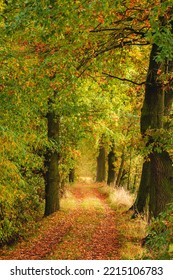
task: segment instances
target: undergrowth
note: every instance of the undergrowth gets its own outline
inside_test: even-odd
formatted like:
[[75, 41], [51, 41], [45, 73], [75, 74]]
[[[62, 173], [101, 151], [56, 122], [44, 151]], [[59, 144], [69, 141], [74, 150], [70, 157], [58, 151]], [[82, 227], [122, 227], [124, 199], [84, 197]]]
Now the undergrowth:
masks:
[[169, 206], [164, 212], [160, 213], [160, 214], [157, 218], [152, 220], [151, 225], [149, 226], [147, 239], [146, 240], [146, 247], [148, 248], [148, 252], [146, 256], [144, 257], [147, 259], [153, 259], [172, 260], [173, 258], [173, 203], [169, 205]]

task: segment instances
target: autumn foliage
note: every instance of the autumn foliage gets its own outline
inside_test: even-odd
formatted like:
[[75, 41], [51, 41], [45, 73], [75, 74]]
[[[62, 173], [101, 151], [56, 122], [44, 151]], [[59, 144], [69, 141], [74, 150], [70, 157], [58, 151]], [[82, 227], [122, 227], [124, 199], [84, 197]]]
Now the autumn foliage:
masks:
[[[0, 92], [1, 103], [0, 122], [0, 203], [0, 245], [11, 244], [27, 236], [30, 232], [44, 216], [48, 216], [61, 209], [61, 202], [66, 192], [66, 188], [74, 181], [89, 177], [90, 182], [97, 180], [98, 166], [102, 164], [104, 172], [98, 181], [107, 181], [110, 187], [117, 188], [138, 198], [132, 207], [135, 211], [134, 216], [140, 214], [145, 217], [149, 215], [157, 217], [162, 211], [167, 210], [167, 204], [172, 204], [172, 180], [173, 176], [172, 163], [172, 141], [173, 137], [172, 124], [173, 18], [173, 9], [171, 0], [158, 1], [137, 0], [121, 1], [82, 1], [70, 0], [18, 1], [0, 1], [0, 65], [1, 69]], [[87, 209], [86, 213], [80, 206], [84, 197], [83, 190], [73, 191], [75, 198], [81, 195], [78, 209], [68, 213], [66, 222], [65, 214], [57, 213], [52, 218], [56, 225], [51, 224], [50, 229], [51, 234], [43, 236], [43, 232], [33, 247], [28, 244], [28, 253], [25, 257], [38, 258], [42, 259], [51, 256], [52, 249], [55, 253], [52, 258], [71, 258], [71, 254], [68, 250], [70, 236], [58, 249], [56, 246], [74, 223], [76, 227], [71, 234], [77, 236], [81, 250], [75, 251], [75, 240], [70, 243], [76, 254], [73, 258], [105, 258], [110, 259], [119, 258], [118, 232], [115, 228], [116, 218], [113, 211], [103, 203], [103, 198], [94, 187], [92, 194], [99, 199], [99, 209]], [[85, 214], [92, 216], [92, 223], [88, 227]], [[16, 258], [24, 258], [23, 251], [16, 251]], [[85, 245], [81, 240], [80, 229], [87, 239]], [[39, 244], [49, 242], [51, 250], [46, 245], [39, 249]], [[114, 203], [116, 212], [120, 206], [117, 199]], [[167, 242], [172, 242], [172, 238], [165, 233]], [[86, 244], [92, 250], [86, 252]], [[33, 255], [33, 248], [39, 252]], [[102, 150], [104, 157], [99, 157]], [[87, 229], [92, 235], [87, 236]], [[141, 199], [143, 204], [139, 206]]]

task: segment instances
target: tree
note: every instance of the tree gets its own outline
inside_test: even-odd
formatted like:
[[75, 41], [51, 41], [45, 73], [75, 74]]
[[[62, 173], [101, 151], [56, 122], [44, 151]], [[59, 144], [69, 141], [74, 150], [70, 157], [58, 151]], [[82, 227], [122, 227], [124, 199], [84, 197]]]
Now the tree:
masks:
[[[60, 206], [60, 185], [61, 183], [59, 169], [60, 154], [57, 149], [57, 148], [54, 149], [50, 148], [52, 149], [47, 149], [47, 151], [45, 155], [45, 165], [46, 169], [45, 182], [45, 215], [47, 216], [53, 213], [58, 210], [59, 210]], [[48, 141], [52, 141], [56, 146], [59, 142], [60, 132], [60, 118], [55, 112], [52, 108], [52, 102], [53, 104], [55, 103], [51, 101], [53, 100], [49, 100], [47, 116], [48, 132]], [[56, 94], [55, 97], [56, 99]]]
[[115, 176], [116, 178], [115, 169], [115, 163], [116, 159], [115, 154], [115, 147], [114, 143], [113, 143], [110, 150], [108, 154], [108, 169], [107, 184], [109, 185], [113, 185], [114, 187], [115, 181]]
[[101, 140], [99, 144], [99, 148], [97, 160], [97, 169], [96, 182], [104, 182], [106, 179], [106, 153], [103, 141]]
[[[70, 138], [69, 129], [65, 128], [66, 123], [73, 130], [72, 125], [69, 125], [71, 121], [81, 117], [80, 111], [82, 106], [77, 105], [79, 95], [76, 94], [76, 88], [81, 74], [76, 71], [81, 57], [90, 44], [90, 40], [87, 40], [91, 25], [98, 23], [97, 16], [102, 9], [102, 5], [99, 0], [89, 6], [86, 2], [82, 4], [78, 1], [58, 1], [48, 0], [41, 2], [36, 2], [32, 0], [23, 2], [19, 1], [6, 1], [6, 4], [3, 17], [5, 22], [3, 24], [5, 37], [17, 46], [19, 51], [16, 60], [27, 61], [28, 65], [24, 70], [22, 74], [24, 85], [27, 81], [30, 88], [30, 93], [33, 98], [33, 102], [29, 103], [30, 109], [34, 107], [34, 102], [36, 98], [40, 106], [39, 112], [41, 113], [38, 118], [44, 118], [44, 144], [42, 148], [39, 152], [44, 158], [45, 165], [42, 166], [45, 182], [45, 215], [48, 215], [59, 209], [59, 195], [61, 182], [71, 167], [71, 161], [66, 161], [65, 155], [70, 160], [72, 149], [68, 147], [74, 145]], [[24, 97], [28, 88], [22, 87]], [[10, 45], [8, 54], [11, 55], [11, 48]], [[65, 174], [61, 174], [64, 167]], [[20, 56], [20, 50], [24, 56]], [[77, 125], [76, 120], [73, 124]], [[65, 169], [64, 164], [68, 165]], [[96, 10], [96, 6], [98, 11], [94, 14]], [[70, 151], [68, 155], [66, 151]]]
[[[166, 129], [164, 122], [164, 117], [170, 114], [172, 102], [173, 100], [171, 95], [172, 89], [171, 80], [167, 81], [167, 87], [164, 86], [164, 81], [160, 77], [160, 72], [170, 75], [172, 68], [172, 59], [171, 54], [169, 60], [165, 57], [161, 58], [163, 49], [158, 44], [153, 44], [151, 51], [147, 78], [146, 83], [145, 96], [141, 116], [141, 132], [144, 137], [147, 133], [148, 128], [151, 134], [148, 138], [147, 145], [150, 149], [147, 161], [143, 163], [143, 167], [141, 181], [137, 198], [135, 204], [135, 212], [143, 212], [146, 204], [147, 197], [149, 196], [149, 209], [150, 215], [155, 217], [164, 210], [167, 204], [173, 200], [172, 183], [173, 174], [172, 161], [168, 151], [164, 147], [161, 140], [162, 134], [162, 129]], [[168, 22], [165, 17], [169, 15], [170, 10], [168, 10], [163, 16], [159, 18], [160, 22], [160, 33], [165, 32], [164, 28]], [[158, 134], [160, 131], [160, 137], [155, 140], [154, 133]], [[170, 30], [172, 34], [172, 26]], [[155, 36], [159, 36], [156, 33]]]
[[1, 21], [1, 33], [0, 37], [1, 43], [1, 55], [0, 59], [1, 69], [1, 101], [0, 134], [1, 149], [0, 162], [0, 214], [1, 218], [0, 227], [0, 239], [1, 244], [16, 241], [16, 239], [26, 233], [29, 226], [33, 226], [33, 222], [42, 216], [43, 198], [42, 192], [44, 184], [42, 176], [43, 166], [43, 155], [40, 151], [43, 149], [45, 143], [43, 133], [45, 123], [41, 111], [41, 107], [36, 94], [32, 94], [34, 82], [31, 82], [29, 73], [31, 68], [31, 63], [33, 68], [36, 66], [37, 62], [34, 56], [27, 58], [28, 52], [27, 44], [24, 46], [15, 35], [11, 36], [7, 35], [7, 31], [4, 27], [7, 22], [6, 14], [8, 10], [4, 9]]

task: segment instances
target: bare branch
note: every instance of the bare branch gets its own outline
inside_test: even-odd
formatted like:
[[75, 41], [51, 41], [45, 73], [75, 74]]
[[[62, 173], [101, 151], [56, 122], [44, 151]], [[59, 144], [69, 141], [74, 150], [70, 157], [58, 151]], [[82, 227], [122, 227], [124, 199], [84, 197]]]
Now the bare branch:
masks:
[[121, 81], [129, 82], [136, 85], [141, 86], [147, 83], [145, 82], [147, 81], [139, 83], [131, 80], [130, 79], [122, 78], [112, 75], [108, 73], [103, 72], [102, 74], [107, 76], [108, 77], [117, 79]]

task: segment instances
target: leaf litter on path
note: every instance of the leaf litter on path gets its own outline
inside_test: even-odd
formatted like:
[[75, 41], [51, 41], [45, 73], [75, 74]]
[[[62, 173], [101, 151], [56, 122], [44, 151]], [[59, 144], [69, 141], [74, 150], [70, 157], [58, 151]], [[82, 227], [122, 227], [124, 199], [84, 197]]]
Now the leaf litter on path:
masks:
[[72, 207], [66, 207], [67, 200], [65, 198], [61, 210], [48, 217], [43, 219], [42, 225], [39, 229], [39, 234], [36, 236], [20, 243], [13, 250], [2, 250], [0, 259], [10, 259], [23, 260], [27, 259], [36, 260], [50, 259], [63, 260], [95, 260], [99, 259], [102, 260], [119, 259], [119, 247], [120, 249], [119, 235], [116, 224], [116, 213], [107, 205], [105, 195], [100, 194], [96, 184], [78, 184], [71, 187], [70, 191], [75, 202]]

